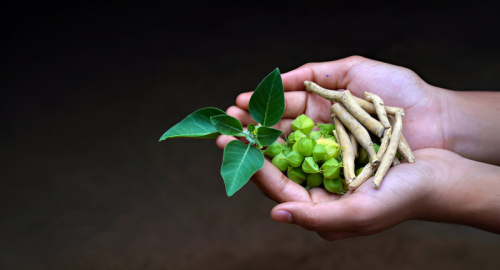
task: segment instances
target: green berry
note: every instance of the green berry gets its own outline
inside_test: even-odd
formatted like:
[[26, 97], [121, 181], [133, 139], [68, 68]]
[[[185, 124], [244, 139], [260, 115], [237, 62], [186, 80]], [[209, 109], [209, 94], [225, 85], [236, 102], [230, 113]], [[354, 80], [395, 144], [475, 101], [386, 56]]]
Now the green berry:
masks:
[[286, 159], [288, 163], [291, 167], [300, 167], [302, 164], [304, 160], [304, 156], [301, 155], [298, 151], [292, 150], [287, 156], [286, 154]]
[[324, 146], [320, 144], [316, 144], [313, 149], [313, 154], [312, 154], [315, 161], [318, 162], [325, 161], [327, 152]]
[[326, 136], [328, 135], [333, 136], [333, 130], [335, 130], [335, 126], [333, 124], [329, 123], [327, 124], [318, 124], [318, 128], [319, 128], [321, 133]]
[[301, 184], [305, 181], [307, 176], [306, 173], [303, 172], [301, 168], [297, 168], [289, 167], [287, 173], [287, 177], [291, 180], [299, 184]]
[[282, 147], [284, 148], [283, 149], [282, 152], [285, 156], [289, 154], [292, 150], [292, 147], [291, 147], [287, 145], [286, 145]]
[[306, 157], [302, 165], [302, 170], [306, 173], [316, 173], [320, 172], [319, 166], [318, 165], [314, 160], [312, 157]]
[[330, 193], [341, 194], [345, 194], [344, 185], [343, 186], [343, 181], [341, 178], [331, 179], [326, 179], [326, 177], [323, 181], [324, 186]]
[[321, 167], [325, 179], [333, 179], [338, 178], [340, 177], [341, 163], [340, 163], [334, 158], [330, 158], [332, 159], [327, 160]]
[[281, 171], [286, 171], [288, 167], [288, 163], [284, 154], [283, 156], [283, 153], [279, 153], [279, 154], [275, 156], [272, 160], [272, 164], [276, 167]]
[[326, 155], [325, 159], [337, 158], [340, 154], [340, 148], [338, 144], [332, 140], [330, 139], [325, 138], [321, 138], [316, 141], [319, 144], [323, 145], [326, 151]]
[[299, 130], [303, 132], [301, 133], [307, 134], [312, 131], [312, 130], [315, 125], [315, 124], [312, 119], [303, 114], [299, 116], [292, 122], [292, 130], [295, 131]]
[[322, 137], [324, 135], [319, 131], [311, 131], [308, 136], [310, 138], [314, 140], [316, 140]]
[[320, 173], [314, 173], [312, 174], [308, 174], [307, 177], [307, 186], [311, 187], [315, 187], [320, 186], [323, 182], [323, 175]]
[[312, 156], [313, 149], [317, 142], [307, 137], [304, 138], [300, 139], [301, 140], [296, 143], [297, 145], [297, 151], [302, 155], [305, 157], [309, 157]]
[[274, 158], [277, 155], [282, 152], [284, 146], [277, 142], [275, 142], [268, 146], [267, 148], [263, 153], [270, 158]]

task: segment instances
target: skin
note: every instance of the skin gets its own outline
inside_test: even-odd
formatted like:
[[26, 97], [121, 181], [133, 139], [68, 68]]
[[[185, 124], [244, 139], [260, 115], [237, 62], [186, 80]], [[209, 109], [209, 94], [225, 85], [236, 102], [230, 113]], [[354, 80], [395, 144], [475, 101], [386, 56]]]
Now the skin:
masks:
[[[304, 90], [303, 81], [312, 81], [328, 89], [349, 89], [355, 96], [362, 97], [365, 90], [381, 97], [386, 105], [404, 108], [403, 133], [414, 152], [416, 163], [403, 163], [390, 169], [379, 189], [373, 189], [369, 180], [354, 192], [350, 191], [342, 197], [331, 194], [320, 188], [313, 188], [308, 191], [285, 176], [268, 161], [251, 179], [269, 197], [279, 203], [271, 212], [271, 218], [276, 221], [295, 224], [317, 233], [326, 240], [334, 240], [377, 233], [409, 219], [419, 219], [468, 225], [500, 234], [500, 147], [499, 126], [500, 108], [496, 105], [500, 100], [500, 93], [488, 92], [454, 92], [429, 85], [413, 72], [404, 68], [355, 56], [335, 61], [322, 63], [310, 63], [282, 75], [287, 106], [282, 121], [275, 126], [289, 135], [291, 121], [303, 112], [317, 122], [329, 123], [331, 102]], [[236, 99], [236, 105], [229, 108], [227, 113], [239, 119], [245, 126], [253, 121], [247, 110], [251, 93], [243, 93]], [[221, 136], [217, 139], [217, 145], [222, 148], [235, 137]]]

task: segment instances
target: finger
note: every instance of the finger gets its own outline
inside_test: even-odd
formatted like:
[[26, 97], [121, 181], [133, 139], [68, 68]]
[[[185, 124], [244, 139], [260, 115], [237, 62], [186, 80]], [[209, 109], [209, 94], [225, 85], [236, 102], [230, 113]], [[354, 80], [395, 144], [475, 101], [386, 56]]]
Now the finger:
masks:
[[[301, 114], [305, 112], [307, 100], [308, 100], [308, 93], [305, 91], [298, 91], [292, 92], [285, 93], [285, 111], [282, 118], [295, 118]], [[236, 100], [236, 105], [240, 108], [244, 110], [248, 110], [249, 101], [253, 92], [249, 92], [247, 93], [243, 93], [238, 96]]]
[[305, 88], [303, 84], [304, 81], [311, 81], [329, 89], [346, 89], [349, 82], [349, 70], [355, 65], [361, 62], [368, 61], [372, 61], [359, 56], [352, 56], [350, 57], [330, 62], [316, 63], [309, 63], [289, 72], [282, 74], [282, 80], [285, 91], [294, 91], [301, 90]]
[[[362, 207], [354, 206], [348, 203], [348, 200], [344, 200], [340, 199], [332, 202], [324, 203], [302, 202], [290, 202], [278, 205], [274, 207], [271, 213], [273, 220], [280, 222], [294, 223], [306, 229], [314, 231], [322, 231], [343, 230], [352, 231], [361, 228], [365, 225], [364, 218], [366, 213], [362, 212]], [[288, 212], [291, 216], [286, 219], [283, 218], [283, 212]]]
[[257, 123], [251, 116], [249, 112], [240, 108], [236, 106], [230, 106], [226, 111], [227, 114], [238, 119], [242, 124], [243, 126], [247, 126], [251, 123], [255, 124], [256, 125]]
[[300, 185], [292, 181], [267, 160], [266, 160], [263, 168], [259, 170], [253, 175], [251, 179], [262, 192], [271, 199], [278, 202], [300, 201], [311, 202], [311, 198], [306, 190]]
[[232, 136], [222, 135], [220, 135], [216, 140], [216, 145], [221, 149], [225, 149], [223, 148], [227, 145], [226, 144], [233, 140], [236, 140], [236, 138]]

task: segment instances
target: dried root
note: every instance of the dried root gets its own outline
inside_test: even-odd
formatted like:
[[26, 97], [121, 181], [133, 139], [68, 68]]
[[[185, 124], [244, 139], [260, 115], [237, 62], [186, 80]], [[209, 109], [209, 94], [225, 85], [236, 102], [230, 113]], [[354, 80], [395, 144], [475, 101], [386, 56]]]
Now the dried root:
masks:
[[374, 94], [367, 92], [364, 93], [366, 101], [369, 101], [373, 103], [378, 117], [380, 122], [385, 129], [387, 129], [391, 127], [390, 123], [387, 117], [387, 113], [384, 107], [384, 104], [382, 99], [378, 96]]
[[[415, 162], [415, 158], [409, 145], [403, 135], [402, 133], [401, 136], [400, 141], [398, 147], [398, 151], [404, 159], [405, 159], [410, 163], [411, 163]], [[391, 116], [389, 116], [388, 119], [392, 126], [393, 125], [395, 124], [395, 118]]]
[[347, 91], [342, 92], [341, 101], [346, 109], [367, 129], [371, 132], [379, 137], [382, 137], [385, 128], [381, 123], [370, 116], [366, 111], [361, 108], [352, 95], [349, 90], [345, 90]]
[[397, 151], [402, 132], [402, 118], [400, 113], [396, 113], [396, 119], [390, 141], [386, 151], [383, 156], [378, 169], [373, 180], [373, 187], [378, 188], [391, 165]]
[[[305, 81], [304, 84], [307, 91], [313, 92], [326, 99], [335, 102], [340, 102], [341, 92], [336, 91], [323, 88], [313, 82]], [[376, 110], [374, 104], [365, 100], [353, 96], [354, 99], [363, 110], [370, 114], [376, 114]], [[385, 109], [388, 115], [395, 115], [396, 112], [400, 112], [403, 117], [404, 115], [404, 109], [396, 107], [384, 106]]]
[[[334, 103], [331, 108], [332, 112], [345, 126], [354, 136], [358, 142], [367, 152], [371, 163], [376, 165], [378, 162], [378, 158], [373, 146], [373, 142], [371, 140], [370, 136], [365, 128], [343, 107], [338, 103]], [[341, 136], [339, 131], [338, 133], [339, 137]]]
[[352, 133], [350, 133], [349, 136], [351, 143], [352, 144], [355, 157], [356, 159], [358, 156], [358, 144], [356, 140], [356, 139]]
[[356, 177], [354, 169], [355, 168], [354, 163], [354, 153], [352, 145], [348, 135], [341, 121], [334, 114], [333, 118], [336, 128], [337, 132], [342, 155], [344, 171], [344, 175], [346, 183], [348, 184]]

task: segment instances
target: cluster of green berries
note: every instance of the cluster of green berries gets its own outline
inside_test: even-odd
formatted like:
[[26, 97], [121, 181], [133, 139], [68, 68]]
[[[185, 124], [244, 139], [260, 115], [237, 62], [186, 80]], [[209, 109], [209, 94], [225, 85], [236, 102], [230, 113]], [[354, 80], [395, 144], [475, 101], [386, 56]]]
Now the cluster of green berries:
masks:
[[[292, 122], [292, 132], [286, 139], [286, 144], [281, 144], [277, 142], [270, 145], [263, 153], [268, 157], [272, 159], [272, 164], [287, 175], [288, 178], [297, 183], [309, 188], [322, 186], [331, 193], [344, 194], [347, 190], [347, 186], [343, 178], [342, 161], [340, 147], [333, 134], [335, 127], [333, 124], [320, 124], [316, 125], [313, 120], [305, 115], [301, 115]], [[318, 130], [313, 130], [316, 126]]]

